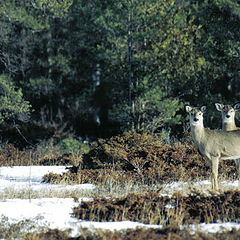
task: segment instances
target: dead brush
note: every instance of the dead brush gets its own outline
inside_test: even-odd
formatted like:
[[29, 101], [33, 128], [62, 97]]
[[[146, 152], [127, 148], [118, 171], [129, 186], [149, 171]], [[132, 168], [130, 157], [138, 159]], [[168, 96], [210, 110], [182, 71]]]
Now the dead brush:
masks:
[[80, 170], [91, 169], [109, 169], [119, 171], [124, 171], [127, 175], [130, 171], [135, 178], [138, 174], [138, 179], [145, 184], [151, 184], [183, 180], [182, 181], [192, 180], [200, 177], [202, 178], [207, 177], [209, 168], [206, 163], [198, 154], [196, 149], [192, 146], [176, 143], [171, 146], [167, 144], [162, 144], [160, 140], [156, 137], [149, 135], [132, 132], [128, 132], [120, 136], [113, 137], [108, 140], [100, 140], [98, 146], [93, 149], [88, 153], [83, 155], [82, 161], [78, 167], [73, 167], [70, 171], [73, 169], [77, 175]]
[[1, 145], [0, 154], [0, 166], [24, 166], [31, 165], [31, 163], [33, 163], [37, 161], [38, 155], [34, 152], [31, 150], [20, 150], [17, 148], [12, 144], [7, 144], [2, 146]]
[[56, 184], [62, 183], [73, 184], [81, 184], [88, 183], [102, 185], [106, 185], [112, 182], [112, 184], [119, 185], [125, 184], [128, 182], [141, 182], [141, 180], [138, 175], [131, 172], [118, 171], [109, 169], [97, 169], [93, 170], [89, 169], [85, 169], [83, 170], [79, 170], [77, 174], [75, 173], [67, 172], [60, 174], [56, 174], [50, 173], [43, 176], [42, 182]]
[[[96, 221], [125, 221], [123, 220], [137, 221], [148, 224], [157, 224], [168, 225], [173, 223], [175, 224], [177, 220], [181, 220], [181, 224], [183, 219], [179, 217], [182, 213], [179, 209], [174, 206], [170, 210], [167, 206], [173, 201], [168, 197], [161, 197], [154, 193], [149, 193], [145, 195], [139, 194], [130, 194], [126, 197], [114, 199], [113, 200], [105, 199], [96, 199], [92, 202], [82, 202], [79, 207], [75, 207], [73, 210], [73, 216], [79, 219], [85, 220]], [[180, 224], [180, 222], [177, 223]]]
[[72, 154], [63, 154], [58, 151], [57, 147], [52, 146], [52, 143], [50, 142], [48, 147], [46, 146], [47, 150], [43, 150], [39, 149], [44, 147], [43, 146], [39, 146], [33, 147], [29, 149], [20, 150], [12, 144], [7, 144], [0, 146], [0, 166], [18, 166], [41, 165], [78, 165], [82, 160], [82, 154], [78, 153]]
[[99, 199], [95, 198], [93, 202], [83, 202], [77, 207], [73, 208], [73, 216], [79, 219], [94, 221], [122, 221], [124, 220], [137, 221], [148, 224], [160, 224], [164, 225], [175, 224], [179, 225], [186, 224], [213, 223], [221, 221], [231, 221], [238, 222], [240, 218], [240, 211], [239, 207], [240, 199], [240, 192], [236, 191], [229, 191], [218, 195], [214, 195], [206, 196], [199, 194], [190, 195], [186, 197], [179, 194], [176, 194], [171, 197], [160, 196], [159, 193], [154, 192], [145, 194], [130, 194], [124, 197], [115, 199], [103, 198]]
[[51, 229], [40, 232], [29, 232], [24, 236], [24, 240], [53, 240], [57, 239], [66, 240], [107, 240], [111, 239], [116, 240], [140, 240], [170, 240], [181, 240], [179, 239], [189, 240], [238, 240], [240, 235], [240, 230], [234, 229], [230, 231], [226, 231], [219, 233], [213, 233], [209, 234], [201, 232], [196, 232], [193, 234], [188, 230], [182, 229], [178, 226], [174, 225], [170, 225], [162, 228], [146, 228], [128, 229], [125, 231], [107, 231], [96, 229], [94, 232], [86, 228], [79, 228], [79, 237], [70, 237], [67, 231], [62, 231], [55, 229], [53, 230]]
[[[123, 136], [115, 136], [108, 140], [100, 140], [98, 145], [88, 153], [80, 156], [71, 155], [64, 157], [71, 161], [75, 161], [75, 156], [78, 160], [79, 164], [69, 168], [70, 173], [61, 174], [61, 178], [69, 184], [91, 183], [100, 185], [112, 183], [121, 185], [129, 182], [146, 185], [160, 184], [178, 181], [197, 181], [205, 179], [209, 177], [210, 171], [206, 161], [200, 156], [195, 148], [191, 145], [185, 145], [180, 143], [176, 143], [171, 145], [161, 143], [159, 139], [145, 134], [138, 134], [134, 132], [124, 133]], [[236, 178], [236, 172], [234, 163], [227, 161], [220, 163], [219, 172], [223, 179], [227, 176], [232, 176], [232, 179]], [[51, 175], [48, 180], [47, 175], [43, 181], [57, 183], [62, 181], [59, 177], [55, 176], [55, 181]]]
[[[111, 169], [129, 171], [137, 173], [145, 183], [153, 183], [177, 181], [188, 181], [196, 179], [201, 180], [209, 177], [210, 171], [207, 161], [200, 156], [197, 150], [193, 145], [178, 143], [173, 143], [172, 145], [162, 144], [160, 139], [146, 134], [141, 134], [134, 132], [126, 132], [119, 136], [115, 136], [106, 140], [100, 140], [98, 146], [90, 151], [89, 153], [83, 155], [83, 162], [77, 169]], [[233, 161], [222, 161], [219, 167], [219, 174], [223, 176], [233, 176], [232, 179], [236, 177], [236, 171]]]

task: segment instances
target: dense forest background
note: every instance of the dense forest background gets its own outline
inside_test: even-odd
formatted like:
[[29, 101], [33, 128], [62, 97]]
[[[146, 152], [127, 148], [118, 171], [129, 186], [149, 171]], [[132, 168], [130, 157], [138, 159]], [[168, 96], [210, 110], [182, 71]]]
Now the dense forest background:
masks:
[[0, 2], [0, 100], [1, 140], [15, 143], [20, 146], [36, 143], [44, 139], [52, 138], [57, 141], [66, 138], [94, 139], [100, 137], [105, 138], [130, 129], [153, 134], [164, 134], [180, 137], [187, 128], [184, 104], [191, 104], [196, 106], [207, 105], [206, 125], [213, 128], [220, 127], [220, 115], [215, 109], [214, 102], [233, 103], [240, 101], [240, 2], [235, 0], [86, 0], [6, 0]]

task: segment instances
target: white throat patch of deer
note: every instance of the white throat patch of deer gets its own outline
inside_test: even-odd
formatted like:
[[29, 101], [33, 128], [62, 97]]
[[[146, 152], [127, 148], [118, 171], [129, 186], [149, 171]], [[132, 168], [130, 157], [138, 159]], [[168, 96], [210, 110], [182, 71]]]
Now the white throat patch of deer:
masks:
[[240, 158], [240, 130], [233, 131], [211, 130], [204, 127], [203, 120], [203, 114], [206, 110], [205, 106], [199, 108], [188, 106], [186, 106], [186, 110], [189, 114], [190, 118], [190, 123], [192, 135], [193, 140], [195, 145], [203, 156], [207, 158], [211, 167], [211, 182], [213, 190], [218, 190], [218, 166], [220, 160], [232, 159], [236, 159]]

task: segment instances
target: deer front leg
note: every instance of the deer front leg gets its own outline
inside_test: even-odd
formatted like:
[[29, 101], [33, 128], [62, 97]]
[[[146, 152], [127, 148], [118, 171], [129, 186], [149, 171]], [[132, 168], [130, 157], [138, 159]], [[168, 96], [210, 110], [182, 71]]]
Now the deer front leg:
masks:
[[236, 160], [235, 161], [236, 166], [238, 177], [238, 187], [240, 190], [240, 166], [239, 162], [240, 160], [238, 159]]
[[219, 189], [218, 186], [218, 172], [219, 158], [215, 157], [212, 157], [211, 160], [211, 179], [212, 189], [213, 191], [217, 191]]

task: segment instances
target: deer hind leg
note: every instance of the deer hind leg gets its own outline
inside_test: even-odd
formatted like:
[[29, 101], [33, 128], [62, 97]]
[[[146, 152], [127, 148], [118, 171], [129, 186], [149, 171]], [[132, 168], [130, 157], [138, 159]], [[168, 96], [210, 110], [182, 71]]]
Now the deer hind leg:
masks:
[[212, 190], [215, 191], [219, 189], [218, 186], [218, 171], [219, 159], [215, 157], [211, 159], [211, 178]]
[[235, 160], [237, 172], [238, 172], [238, 187], [240, 190], [240, 159], [236, 159], [238, 160]]

